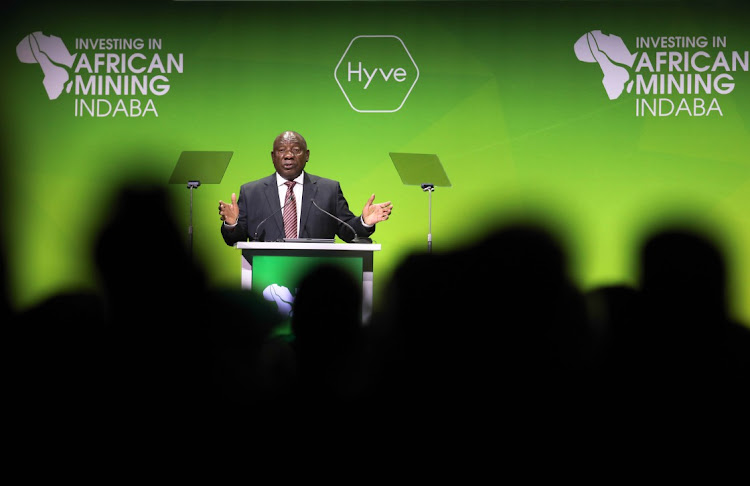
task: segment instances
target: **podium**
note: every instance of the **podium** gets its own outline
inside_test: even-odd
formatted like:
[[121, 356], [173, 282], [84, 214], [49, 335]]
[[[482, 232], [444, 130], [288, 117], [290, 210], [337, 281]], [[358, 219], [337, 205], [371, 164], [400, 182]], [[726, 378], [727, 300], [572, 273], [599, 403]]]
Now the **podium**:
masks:
[[373, 307], [373, 252], [382, 250], [380, 244], [356, 243], [268, 242], [238, 242], [233, 246], [242, 252], [241, 288], [249, 290], [254, 289], [262, 292], [265, 299], [276, 301], [282, 316], [286, 318], [290, 316], [292, 302], [299, 281], [314, 267], [326, 263], [339, 265], [352, 273], [356, 281], [361, 282], [362, 294], [362, 323], [367, 324], [371, 316]]

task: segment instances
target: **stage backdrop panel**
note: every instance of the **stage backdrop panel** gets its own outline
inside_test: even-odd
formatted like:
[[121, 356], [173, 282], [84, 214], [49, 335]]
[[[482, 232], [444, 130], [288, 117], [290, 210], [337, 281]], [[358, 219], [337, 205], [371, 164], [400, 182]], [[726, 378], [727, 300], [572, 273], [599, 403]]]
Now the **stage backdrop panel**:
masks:
[[[375, 305], [392, 269], [409, 253], [427, 249], [428, 198], [419, 187], [402, 184], [388, 153], [437, 154], [453, 187], [436, 189], [432, 198], [433, 252], [446, 251], [474, 243], [492, 227], [522, 215], [546, 221], [566, 245], [573, 276], [583, 289], [605, 284], [638, 282], [637, 248], [647, 231], [669, 220], [682, 219], [712, 232], [722, 242], [729, 265], [732, 312], [750, 323], [750, 98], [748, 14], [743, 2], [181, 2], [28, 2], [8, 6], [3, 14], [2, 44], [3, 220], [7, 269], [14, 306], [22, 309], [59, 290], [96, 285], [90, 247], [122, 186], [165, 184], [187, 240], [189, 193], [185, 187], [166, 184], [182, 151], [231, 151], [234, 155], [220, 184], [200, 186], [193, 194], [194, 251], [213, 285], [239, 286], [239, 254], [220, 239], [217, 202], [238, 191], [242, 183], [273, 173], [270, 152], [273, 138], [284, 129], [304, 134], [312, 151], [307, 171], [339, 180], [353, 210], [358, 213], [370, 195], [394, 202], [393, 219], [379, 226], [373, 238], [383, 246], [375, 260]], [[174, 250], [160, 245], [158, 222], [143, 214], [143, 224], [134, 229], [160, 253]]]

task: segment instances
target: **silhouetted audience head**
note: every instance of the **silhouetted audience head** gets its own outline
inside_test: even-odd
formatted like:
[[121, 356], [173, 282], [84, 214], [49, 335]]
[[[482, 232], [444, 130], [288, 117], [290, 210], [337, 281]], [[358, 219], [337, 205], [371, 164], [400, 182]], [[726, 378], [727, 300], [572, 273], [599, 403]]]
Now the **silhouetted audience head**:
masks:
[[641, 264], [640, 287], [642, 298], [642, 335], [631, 341], [633, 352], [640, 356], [642, 388], [670, 402], [681, 399], [685, 394], [711, 396], [713, 404], [729, 405], [722, 400], [737, 394], [739, 382], [750, 378], [748, 366], [750, 354], [750, 329], [732, 319], [728, 312], [726, 256], [717, 238], [709, 233], [692, 227], [673, 225], [658, 229], [646, 237], [641, 248]]
[[[499, 228], [482, 241], [475, 252], [469, 254], [468, 264], [486, 273], [488, 283], [492, 282], [491, 290], [492, 300], [501, 319], [496, 326], [502, 333], [509, 332], [519, 338], [525, 335], [535, 339], [551, 338], [554, 334], [563, 339], [584, 332], [588, 329], [582, 296], [569, 273], [567, 252], [560, 238], [540, 223], [527, 222], [507, 225]], [[537, 304], [545, 301], [545, 305]]]
[[727, 282], [726, 267], [723, 254], [716, 242], [706, 234], [687, 228], [665, 228], [651, 235], [643, 245], [641, 256], [641, 289], [648, 300], [651, 312], [664, 312], [680, 320], [683, 327], [692, 322], [711, 320], [718, 324], [727, 317]]
[[325, 347], [334, 350], [348, 343], [361, 331], [362, 321], [362, 293], [361, 286], [350, 272], [339, 266], [331, 264], [321, 264], [307, 273], [301, 280], [293, 303], [292, 330], [297, 346], [311, 345]]
[[395, 270], [374, 325], [388, 330], [385, 336], [376, 333], [382, 359], [382, 374], [379, 384], [383, 399], [405, 404], [403, 409], [426, 407], [469, 419], [510, 407], [519, 413], [525, 413], [565, 391], [578, 404], [586, 387], [592, 361], [592, 338], [583, 297], [568, 274], [565, 249], [559, 239], [543, 225], [529, 221], [497, 227], [475, 244], [450, 252], [409, 255]]
[[129, 326], [144, 324], [148, 321], [180, 321], [179, 315], [189, 310], [196, 302], [191, 298], [205, 290], [203, 272], [191, 258], [183, 232], [178, 229], [172, 204], [165, 189], [156, 185], [147, 184], [133, 187], [124, 186], [114, 198], [95, 243], [94, 256], [102, 287], [112, 306], [112, 319], [126, 318]]
[[204, 343], [207, 359], [204, 365], [211, 385], [205, 400], [212, 405], [211, 410], [220, 414], [238, 413], [249, 418], [263, 413], [269, 418], [277, 407], [280, 412], [292, 393], [293, 379], [296, 374], [293, 359], [285, 343], [272, 337], [272, 330], [282, 322], [274, 304], [264, 300], [258, 293], [239, 289], [215, 289], [208, 293], [207, 300], [210, 311], [203, 317]]
[[207, 366], [211, 363], [207, 345], [207, 330], [206, 287], [202, 270], [192, 259], [188, 251], [186, 233], [178, 229], [176, 216], [165, 187], [144, 181], [137, 184], [124, 184], [112, 199], [93, 245], [93, 257], [103, 297], [109, 329], [105, 340], [113, 405], [128, 411], [128, 417], [137, 417], [145, 424], [169, 410], [176, 417], [202, 403], [209, 381]]
[[298, 390], [306, 409], [299, 412], [345, 414], [351, 411], [348, 407], [342, 410], [340, 406], [353, 404], [362, 398], [367, 381], [364, 375], [364, 344], [362, 306], [362, 288], [348, 269], [333, 264], [321, 264], [310, 270], [301, 280], [294, 300], [291, 327], [294, 338], [291, 344], [295, 354], [298, 372]]

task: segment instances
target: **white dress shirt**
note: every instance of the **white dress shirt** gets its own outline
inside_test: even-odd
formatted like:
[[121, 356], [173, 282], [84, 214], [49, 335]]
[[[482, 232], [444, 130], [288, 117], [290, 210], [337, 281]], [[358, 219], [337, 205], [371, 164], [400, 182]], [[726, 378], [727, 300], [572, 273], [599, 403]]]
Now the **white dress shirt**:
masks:
[[[299, 236], [301, 209], [302, 205], [304, 170], [298, 177], [294, 179], [295, 184], [293, 188], [294, 197], [296, 205], [297, 229], [297, 233]], [[280, 207], [283, 206], [286, 199], [287, 189], [288, 189], [286, 184], [287, 180], [282, 177], [276, 172], [276, 177], [279, 196]]]

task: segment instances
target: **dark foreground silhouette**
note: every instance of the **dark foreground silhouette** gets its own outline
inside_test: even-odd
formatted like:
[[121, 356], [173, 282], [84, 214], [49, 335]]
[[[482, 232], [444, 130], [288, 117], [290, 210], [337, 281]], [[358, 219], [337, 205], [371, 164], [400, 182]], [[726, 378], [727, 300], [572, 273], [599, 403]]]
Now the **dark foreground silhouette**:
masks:
[[311, 270], [301, 282], [293, 305], [292, 342], [275, 338], [270, 331], [281, 322], [273, 306], [252, 292], [209, 288], [202, 269], [188, 253], [165, 192], [155, 187], [120, 192], [94, 244], [92, 258], [100, 278], [97, 291], [63, 291], [16, 315], [4, 299], [3, 307], [9, 323], [6, 348], [11, 364], [12, 417], [34, 429], [62, 428], [79, 433], [136, 435], [136, 431], [172, 430], [172, 438], [252, 428], [256, 434], [282, 435], [312, 428], [318, 432], [345, 431], [359, 436], [406, 427], [435, 433], [436, 416], [442, 432], [533, 422], [592, 425], [623, 410], [647, 417], [660, 407], [695, 406], [701, 398], [726, 411], [739, 408], [750, 373], [750, 330], [729, 316], [726, 290], [727, 270], [722, 253], [708, 236], [678, 228], [661, 230], [645, 239], [640, 256], [642, 280], [636, 286], [613, 285], [582, 292], [569, 277], [566, 250], [551, 231], [530, 221], [497, 228], [475, 244], [452, 252], [409, 255], [398, 265], [371, 320], [361, 323], [361, 287], [344, 270], [326, 265]]

